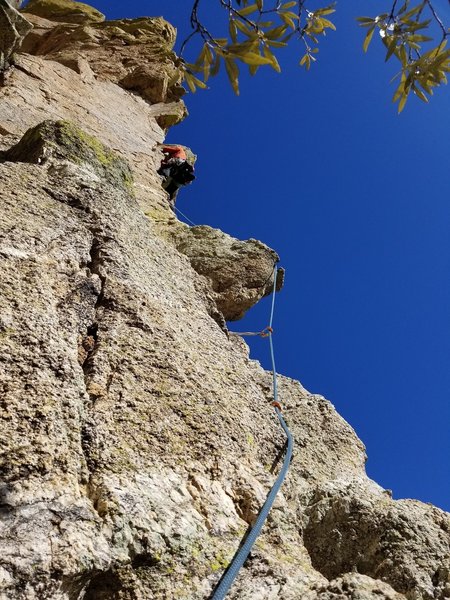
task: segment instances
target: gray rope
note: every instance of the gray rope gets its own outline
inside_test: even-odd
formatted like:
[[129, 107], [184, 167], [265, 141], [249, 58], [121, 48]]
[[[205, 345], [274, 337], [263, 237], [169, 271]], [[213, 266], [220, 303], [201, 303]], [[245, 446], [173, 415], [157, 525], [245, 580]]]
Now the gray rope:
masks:
[[[243, 541], [242, 545], [237, 552], [209, 600], [223, 600], [234, 582], [240, 570], [244, 564], [255, 542], [261, 531], [288, 471], [293, 453], [293, 437], [286, 424], [279, 408], [275, 405], [275, 410], [281, 426], [286, 434], [287, 442], [286, 452], [283, 465], [277, 478], [267, 497], [265, 502], [253, 526]], [[273, 385], [274, 403], [278, 403], [278, 391], [274, 352], [272, 337], [272, 332], [269, 328], [269, 340], [272, 365]], [[275, 302], [276, 282], [277, 269], [275, 266], [274, 273], [274, 284], [272, 300], [270, 323], [269, 327], [272, 327]]]
[[174, 205], [173, 207], [175, 211], [176, 211], [187, 221], [192, 225], [195, 226], [197, 225], [191, 220], [179, 209]]

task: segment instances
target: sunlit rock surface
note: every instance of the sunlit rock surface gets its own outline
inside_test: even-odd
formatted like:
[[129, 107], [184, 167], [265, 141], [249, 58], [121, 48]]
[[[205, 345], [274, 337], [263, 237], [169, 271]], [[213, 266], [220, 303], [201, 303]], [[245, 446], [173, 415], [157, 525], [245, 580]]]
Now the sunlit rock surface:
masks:
[[24, 38], [33, 27], [17, 10], [20, 3], [14, 0], [0, 0], [0, 84], [5, 78], [5, 73], [13, 62], [14, 57], [14, 53], [18, 51]]
[[[0, 94], [0, 260], [0, 411], [2, 438], [0, 449], [0, 600], [94, 600], [207, 599], [224, 571], [249, 524], [253, 522], [278, 471], [284, 439], [271, 406], [271, 375], [249, 358], [247, 345], [237, 336], [227, 334], [224, 318], [236, 318], [270, 289], [275, 252], [255, 240], [241, 242], [209, 227], [190, 228], [176, 220], [157, 174], [164, 135], [164, 107], [184, 113], [183, 103], [165, 88], [163, 70], [175, 85], [176, 59], [166, 53], [169, 26], [157, 18], [154, 33], [147, 29], [145, 47], [162, 48], [160, 58], [136, 60], [135, 69], [145, 68], [155, 90], [140, 95], [120, 69], [120, 56], [113, 56], [110, 71], [102, 48], [82, 49], [76, 40], [64, 48], [66, 58], [48, 53], [22, 54]], [[365, 475], [365, 449], [355, 433], [323, 397], [309, 393], [297, 382], [280, 376], [280, 397], [297, 445], [290, 472], [263, 531], [229, 595], [230, 599], [333, 600], [426, 600], [450, 598], [450, 517], [439, 509], [411, 500], [397, 501]], [[31, 43], [50, 41], [57, 26], [44, 11]], [[105, 35], [111, 24], [93, 21], [86, 25]]]

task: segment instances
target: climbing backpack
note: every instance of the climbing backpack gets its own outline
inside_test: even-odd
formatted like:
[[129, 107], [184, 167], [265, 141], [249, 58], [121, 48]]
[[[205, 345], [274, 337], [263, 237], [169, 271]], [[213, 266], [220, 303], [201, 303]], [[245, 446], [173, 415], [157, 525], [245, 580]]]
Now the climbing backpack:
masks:
[[171, 168], [170, 175], [173, 180], [180, 185], [186, 185], [190, 183], [195, 179], [194, 170], [192, 166], [188, 162], [184, 162], [177, 165], [173, 165]]

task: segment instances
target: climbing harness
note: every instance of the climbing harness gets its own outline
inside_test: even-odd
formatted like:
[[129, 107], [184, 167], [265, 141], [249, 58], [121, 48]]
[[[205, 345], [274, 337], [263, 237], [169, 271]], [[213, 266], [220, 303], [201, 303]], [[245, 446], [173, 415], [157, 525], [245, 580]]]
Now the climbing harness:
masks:
[[240, 334], [236, 332], [237, 335], [259, 335], [263, 337], [268, 337], [269, 341], [272, 367], [273, 387], [273, 406], [282, 428], [286, 434], [287, 442], [286, 452], [283, 465], [277, 478], [267, 497], [265, 502], [253, 526], [248, 533], [242, 540], [241, 545], [212, 595], [209, 600], [223, 600], [228, 592], [245, 562], [256, 540], [260, 533], [288, 471], [292, 456], [293, 450], [293, 437], [282, 415], [282, 409], [278, 397], [278, 389], [274, 350], [272, 337], [273, 331], [272, 325], [274, 313], [277, 272], [277, 268], [275, 265], [274, 272], [274, 281], [269, 326], [260, 332], [246, 332]]

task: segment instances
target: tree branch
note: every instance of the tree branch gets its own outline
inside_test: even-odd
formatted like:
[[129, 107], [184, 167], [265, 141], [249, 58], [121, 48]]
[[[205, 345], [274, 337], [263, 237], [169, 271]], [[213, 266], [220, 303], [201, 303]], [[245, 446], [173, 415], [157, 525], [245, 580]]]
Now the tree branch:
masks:
[[443, 33], [443, 39], [445, 39], [448, 35], [448, 33], [444, 25], [444, 24], [438, 15], [433, 5], [430, 0], [425, 0], [434, 18], [439, 25]]

